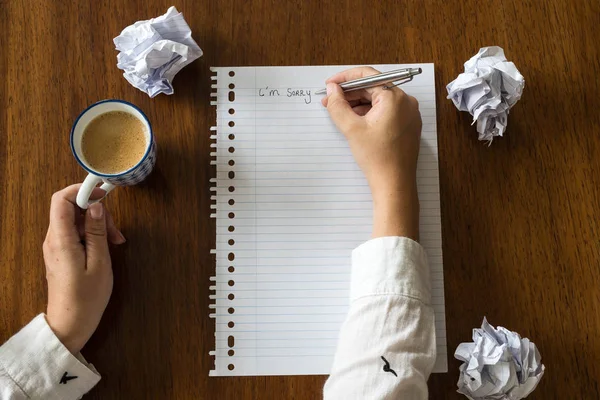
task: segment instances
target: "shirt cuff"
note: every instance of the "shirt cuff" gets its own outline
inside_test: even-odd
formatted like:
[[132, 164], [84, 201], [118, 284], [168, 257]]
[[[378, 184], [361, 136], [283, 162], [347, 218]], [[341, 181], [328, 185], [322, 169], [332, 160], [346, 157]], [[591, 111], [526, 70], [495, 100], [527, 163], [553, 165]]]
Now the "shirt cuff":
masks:
[[76, 357], [62, 344], [48, 325], [44, 314], [40, 314], [0, 348], [0, 362], [11, 378], [30, 398], [57, 399], [78, 399], [94, 387], [101, 378], [93, 365], [87, 363], [80, 353]]
[[398, 295], [411, 297], [421, 301], [426, 304], [431, 304], [431, 286], [429, 268], [425, 252], [420, 244], [406, 237], [382, 237], [368, 241], [355, 249], [352, 254], [351, 301], [370, 295]]

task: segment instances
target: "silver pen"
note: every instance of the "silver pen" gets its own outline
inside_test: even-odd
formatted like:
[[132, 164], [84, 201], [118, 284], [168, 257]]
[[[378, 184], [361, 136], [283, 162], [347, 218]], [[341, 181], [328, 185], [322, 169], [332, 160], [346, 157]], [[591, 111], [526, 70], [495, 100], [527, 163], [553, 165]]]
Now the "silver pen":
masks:
[[[387, 72], [353, 80], [341, 83], [340, 86], [343, 91], [350, 91], [364, 89], [399, 81], [401, 81], [393, 85], [389, 85], [384, 86], [384, 89], [390, 88], [411, 81], [414, 76], [422, 73], [422, 68], [407, 68]], [[326, 94], [326, 89], [322, 89], [315, 92], [316, 95]]]

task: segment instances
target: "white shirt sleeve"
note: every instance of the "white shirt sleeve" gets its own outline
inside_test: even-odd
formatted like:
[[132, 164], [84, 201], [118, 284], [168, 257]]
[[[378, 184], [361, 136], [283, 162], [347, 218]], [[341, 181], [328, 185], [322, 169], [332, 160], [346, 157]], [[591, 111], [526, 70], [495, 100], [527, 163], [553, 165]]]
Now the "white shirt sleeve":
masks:
[[26, 326], [0, 347], [0, 400], [42, 399], [47, 400], [62, 400], [79, 399], [100, 381], [100, 376], [93, 366], [87, 363], [80, 354], [73, 356], [54, 334], [47, 322], [44, 314], [40, 314]]
[[350, 399], [398, 399], [407, 400], [428, 398], [427, 380], [436, 360], [436, 346], [433, 310], [431, 306], [431, 286], [428, 266], [424, 250], [416, 241], [402, 237], [384, 237], [368, 241], [354, 250], [352, 256], [351, 305], [340, 334], [331, 374], [324, 387], [325, 400]]

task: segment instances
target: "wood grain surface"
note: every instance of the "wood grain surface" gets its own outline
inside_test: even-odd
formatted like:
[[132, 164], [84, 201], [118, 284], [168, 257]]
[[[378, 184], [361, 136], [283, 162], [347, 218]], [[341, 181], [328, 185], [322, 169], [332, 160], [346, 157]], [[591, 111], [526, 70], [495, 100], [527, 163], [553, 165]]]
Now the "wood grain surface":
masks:
[[[41, 246], [45, 234], [51, 193], [67, 185], [82, 181], [85, 175], [72, 156], [68, 144], [70, 126], [80, 111], [95, 101], [115, 97], [135, 103], [149, 116], [157, 135], [158, 167], [146, 183], [136, 187], [117, 190], [105, 201], [129, 242], [113, 252], [115, 283], [113, 296], [97, 332], [83, 352], [104, 376], [86, 399], [318, 399], [325, 376], [209, 378], [214, 322], [208, 316], [208, 285], [215, 264], [208, 251], [214, 244], [214, 222], [209, 217], [209, 129], [216, 116], [209, 104], [210, 66], [353, 64], [435, 62], [436, 76], [448, 347], [452, 352], [486, 316], [493, 325], [502, 325], [532, 339], [540, 349], [547, 373], [530, 399], [599, 399], [600, 395], [600, 117], [599, 82], [600, 3], [596, 1], [533, 0], [393, 1], [200, 1], [182, 0], [174, 4], [182, 11], [205, 55], [182, 71], [174, 81], [175, 95], [152, 98], [130, 86], [116, 67], [116, 53], [111, 39], [132, 22], [164, 14], [171, 2], [159, 0], [58, 1], [0, 0], [0, 281], [0, 343], [7, 339], [46, 307], [46, 287]], [[461, 72], [465, 61], [485, 45], [501, 45], [527, 80], [523, 98], [511, 111], [507, 133], [490, 147], [478, 141], [468, 113], [459, 113], [446, 97], [445, 85]], [[450, 373], [433, 375], [429, 382], [432, 399], [463, 399], [455, 392], [459, 362], [450, 358]]]

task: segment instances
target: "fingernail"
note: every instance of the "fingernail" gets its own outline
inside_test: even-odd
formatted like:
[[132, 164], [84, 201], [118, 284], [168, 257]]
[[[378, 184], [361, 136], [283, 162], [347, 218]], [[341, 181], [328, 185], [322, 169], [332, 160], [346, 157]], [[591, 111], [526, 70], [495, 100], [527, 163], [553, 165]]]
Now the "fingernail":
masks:
[[88, 209], [92, 218], [92, 219], [99, 220], [104, 217], [103, 216], [104, 212], [103, 207], [101, 203], [97, 203], [90, 205]]
[[125, 243], [126, 241], [126, 239], [123, 234], [119, 231], [118, 230], [119, 237], [121, 241], [120, 244]]
[[335, 84], [333, 83], [328, 83], [326, 86], [327, 96], [331, 95], [333, 91], [334, 87]]

